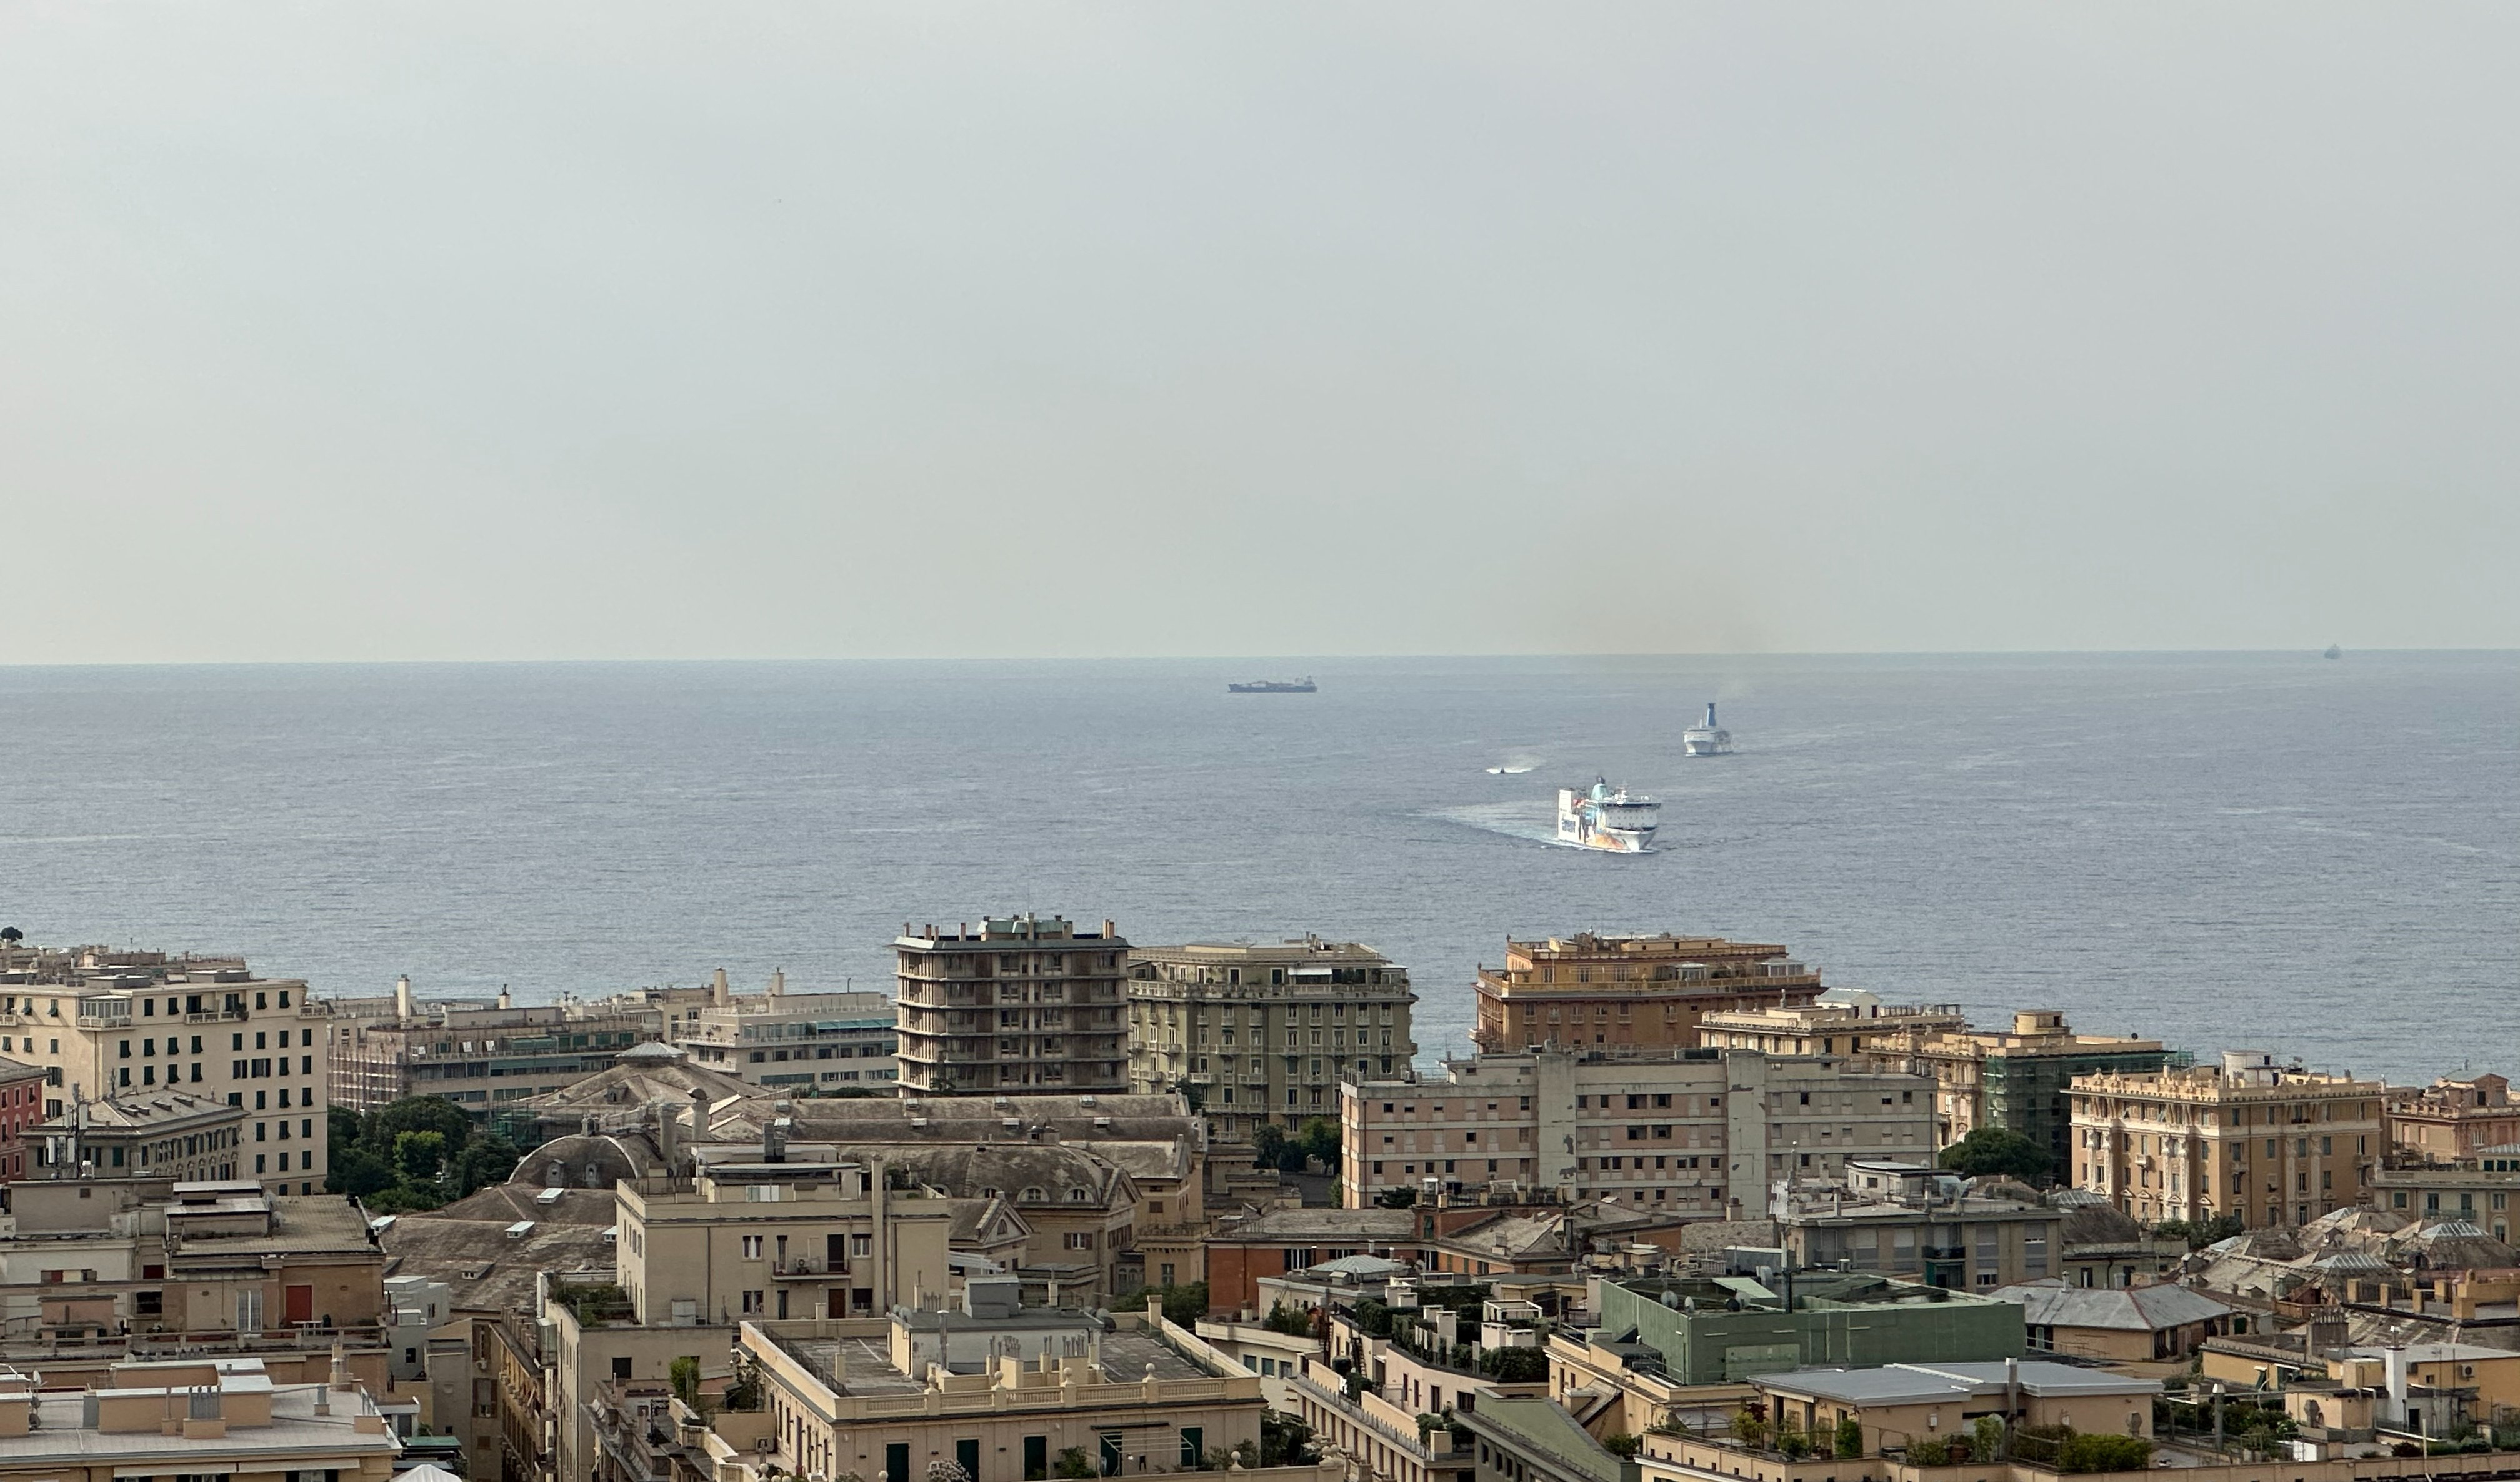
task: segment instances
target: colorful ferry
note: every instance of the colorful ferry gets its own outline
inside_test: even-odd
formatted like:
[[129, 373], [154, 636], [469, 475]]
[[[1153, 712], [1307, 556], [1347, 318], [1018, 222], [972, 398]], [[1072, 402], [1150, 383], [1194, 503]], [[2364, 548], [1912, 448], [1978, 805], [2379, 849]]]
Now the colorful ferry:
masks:
[[1658, 826], [1660, 803], [1652, 798], [1629, 792], [1624, 786], [1614, 787], [1598, 778], [1590, 789], [1564, 788], [1559, 789], [1556, 839], [1562, 844], [1609, 852], [1647, 853]]

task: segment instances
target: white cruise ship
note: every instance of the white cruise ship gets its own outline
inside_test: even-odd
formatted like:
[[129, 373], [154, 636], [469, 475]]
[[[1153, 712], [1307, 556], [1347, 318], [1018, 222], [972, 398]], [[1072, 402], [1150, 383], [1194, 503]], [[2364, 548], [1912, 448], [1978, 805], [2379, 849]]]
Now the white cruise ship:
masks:
[[1715, 702], [1709, 701], [1706, 706], [1703, 722], [1685, 731], [1683, 740], [1686, 754], [1691, 756], [1705, 756], [1727, 754], [1732, 750], [1731, 733], [1718, 725]]
[[1613, 788], [1601, 779], [1589, 789], [1561, 788], [1558, 795], [1557, 841], [1574, 846], [1610, 852], [1647, 853], [1658, 826], [1660, 802], [1641, 794], [1632, 794], [1624, 787]]

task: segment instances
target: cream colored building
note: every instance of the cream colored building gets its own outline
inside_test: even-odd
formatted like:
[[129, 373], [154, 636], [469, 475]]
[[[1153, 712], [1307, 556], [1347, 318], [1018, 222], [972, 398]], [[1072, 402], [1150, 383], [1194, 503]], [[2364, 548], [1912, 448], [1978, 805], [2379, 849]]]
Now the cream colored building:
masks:
[[710, 1004], [667, 1024], [667, 1041], [690, 1055], [693, 1062], [784, 1095], [869, 1090], [890, 1095], [896, 1090], [896, 1010], [891, 997], [876, 992], [791, 992], [782, 972], [775, 972], [762, 994], [730, 993], [722, 970], [715, 976]]
[[1838, 1179], [1852, 1156], [1929, 1157], [1933, 1084], [1920, 1076], [1865, 1069], [1838, 1056], [1772, 1056], [1753, 1051], [1688, 1050], [1662, 1059], [1548, 1050], [1447, 1062], [1445, 1080], [1351, 1083], [1341, 1087], [1343, 1202], [1350, 1208], [1370, 1207], [1385, 1190], [1436, 1188], [1451, 1194], [1483, 1188], [1570, 1192], [1576, 1198], [1615, 1198], [1642, 1209], [1709, 1218], [1765, 1218], [1774, 1186], [1799, 1179]]
[[1101, 1476], [1132, 1476], [1192, 1470], [1239, 1454], [1257, 1462], [1263, 1406], [1260, 1378], [1215, 1360], [1194, 1336], [1167, 1324], [1154, 1328], [1133, 1314], [1108, 1332], [1092, 1313], [980, 1303], [960, 1313], [899, 1311], [889, 1321], [743, 1324], [738, 1356], [759, 1375], [766, 1400], [762, 1411], [716, 1413], [704, 1447], [719, 1482], [765, 1482], [773, 1476], [859, 1476], [870, 1482], [924, 1482], [936, 1462], [955, 1462], [975, 1482], [1040, 1482], [1074, 1451]]
[[2232, 1213], [2252, 1227], [2307, 1223], [2320, 1215], [2363, 1202], [2386, 1144], [2384, 1084], [2277, 1065], [2263, 1052], [2230, 1052], [2219, 1065], [2076, 1078], [2072, 1085], [2074, 1186], [2105, 1196], [2127, 1214], [2145, 1223], [2174, 1218], [2198, 1222]]
[[256, 978], [240, 959], [185, 957], [90, 947], [65, 951], [20, 949], [0, 954], [0, 1054], [46, 1070], [45, 1117], [60, 1118], [77, 1100], [122, 1099], [168, 1088], [243, 1107], [235, 1176], [253, 1179], [275, 1195], [322, 1192], [328, 1173], [326, 1127], [334, 1027], [327, 1008], [309, 998], [302, 980]]
[[163, 1477], [288, 1479], [327, 1475], [338, 1482], [386, 1482], [399, 1448], [385, 1417], [346, 1371], [337, 1371], [334, 1382], [276, 1384], [258, 1358], [228, 1358], [114, 1365], [98, 1387], [82, 1391], [37, 1393], [23, 1374], [0, 1374], [0, 1479], [51, 1482], [112, 1482]]
[[1504, 966], [1478, 968], [1475, 1043], [1482, 1053], [1524, 1052], [1545, 1048], [1598, 1049], [1608, 1055], [1657, 1054], [1696, 1046], [1701, 1015], [1810, 1005], [1823, 990], [1818, 970], [1790, 957], [1781, 945], [1733, 942], [1718, 938], [1581, 932], [1570, 937], [1508, 941]]
[[931, 925], [896, 938], [898, 1058], [903, 1092], [939, 1094], [1007, 1092], [1124, 1093], [1129, 1089], [1125, 986], [1129, 946], [1108, 920], [1096, 934], [1056, 916], [1044, 919], [1028, 913], [941, 931]]
[[1273, 1123], [1291, 1128], [1311, 1117], [1336, 1117], [1340, 1080], [1389, 1079], [1408, 1070], [1415, 1054], [1411, 1013], [1416, 1001], [1407, 970], [1368, 946], [1307, 938], [1277, 943], [1202, 944], [1132, 949], [1130, 972], [1130, 1081], [1140, 1094], [1194, 1088], [1217, 1142], [1245, 1145], [1256, 1127]]
[[832, 1146], [759, 1147], [704, 1145], [692, 1149], [697, 1166], [693, 1177], [623, 1180], [619, 1185], [618, 1279], [644, 1325], [876, 1315], [949, 1291], [949, 1241], [955, 1215], [951, 1202], [890, 1188], [881, 1164], [844, 1157]]
[[1851, 1418], [1862, 1427], [1864, 1455], [1967, 1432], [1974, 1416], [2004, 1414], [2009, 1395], [2015, 1423], [2037, 1427], [2064, 1425], [2079, 1433], [2151, 1436], [2153, 1402], [2164, 1387], [2156, 1380], [2129, 1377], [2105, 1370], [2034, 1360], [2016, 1363], [1957, 1363], [1794, 1370], [1752, 1378], [1775, 1424], [1826, 1437], [1842, 1419]]

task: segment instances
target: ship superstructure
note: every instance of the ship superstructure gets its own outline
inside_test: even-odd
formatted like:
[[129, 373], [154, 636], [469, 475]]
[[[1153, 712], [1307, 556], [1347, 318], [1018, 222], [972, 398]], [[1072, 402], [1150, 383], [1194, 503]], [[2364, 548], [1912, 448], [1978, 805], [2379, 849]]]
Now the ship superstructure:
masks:
[[1718, 724], [1715, 701], [1707, 703], [1702, 724], [1686, 729], [1683, 739], [1686, 755], [1704, 756], [1726, 754], [1732, 750], [1731, 733]]
[[1241, 683], [1229, 683], [1228, 690], [1234, 694], [1311, 694], [1317, 692], [1317, 687], [1311, 676], [1298, 680], [1282, 680], [1264, 679]]
[[1558, 795], [1557, 841], [1568, 845], [1610, 852], [1647, 853], [1659, 823], [1660, 802], [1610, 785], [1598, 778], [1590, 789], [1561, 788]]

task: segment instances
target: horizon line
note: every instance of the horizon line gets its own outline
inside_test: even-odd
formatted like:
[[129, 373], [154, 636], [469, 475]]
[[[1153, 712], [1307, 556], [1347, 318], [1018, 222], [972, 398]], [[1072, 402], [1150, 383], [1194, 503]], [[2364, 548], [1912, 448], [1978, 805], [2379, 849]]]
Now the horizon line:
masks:
[[[2326, 646], [2311, 648], [2171, 648], [1671, 651], [1454, 651], [1296, 654], [1026, 653], [933, 655], [910, 654], [809, 655], [554, 655], [516, 657], [248, 658], [0, 660], [0, 671], [101, 669], [338, 668], [498, 666], [769, 665], [1082, 663], [1318, 663], [1462, 660], [1658, 660], [2273, 656], [2323, 657]], [[2339, 647], [2340, 655], [2520, 655], [2520, 647], [2482, 646]]]

